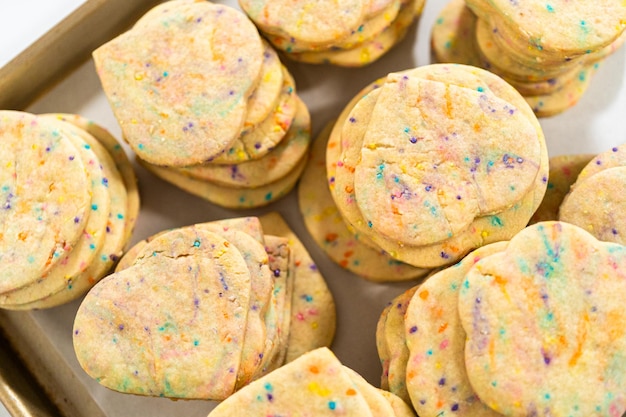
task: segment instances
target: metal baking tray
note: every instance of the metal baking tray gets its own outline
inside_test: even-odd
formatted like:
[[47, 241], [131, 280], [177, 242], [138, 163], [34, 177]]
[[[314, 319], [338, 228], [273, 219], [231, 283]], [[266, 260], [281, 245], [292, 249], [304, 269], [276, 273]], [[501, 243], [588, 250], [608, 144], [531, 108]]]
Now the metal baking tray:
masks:
[[[0, 340], [0, 399], [13, 416], [84, 416], [97, 417], [148, 416], [155, 417], [177, 415], [191, 417], [205, 417], [216, 404], [209, 401], [178, 401], [121, 394], [104, 388], [88, 377], [79, 367], [72, 348], [71, 333], [73, 320], [79, 301], [44, 311], [22, 312], [0, 311], [0, 330], [10, 345]], [[119, 139], [120, 130], [103, 94], [89, 52], [127, 27], [156, 1], [150, 0], [90, 0], [26, 51], [0, 70], [0, 108], [25, 109], [35, 113], [56, 112], [78, 113], [104, 125]], [[216, 219], [278, 211], [306, 245], [328, 283], [337, 303], [337, 333], [332, 348], [341, 361], [361, 374], [372, 384], [379, 385], [381, 369], [375, 345], [375, 326], [381, 311], [388, 302], [416, 282], [377, 284], [366, 281], [344, 270], [329, 260], [308, 235], [299, 212], [294, 192], [267, 208], [241, 211], [223, 209], [186, 193], [156, 178], [135, 163], [142, 197], [142, 208], [133, 240], [135, 242], [163, 229]], [[352, 69], [285, 62], [296, 80], [298, 93], [310, 108], [314, 134], [338, 114], [349, 99], [368, 83], [388, 73], [430, 63], [429, 33], [446, 0], [428, 0], [419, 24], [412, 26], [404, 40], [380, 60], [364, 68]], [[570, 153], [597, 153], [626, 141], [626, 105], [625, 66], [626, 50], [621, 49], [602, 64], [579, 104], [561, 115], [541, 120], [551, 155]], [[237, 8], [236, 0], [217, 1]]]

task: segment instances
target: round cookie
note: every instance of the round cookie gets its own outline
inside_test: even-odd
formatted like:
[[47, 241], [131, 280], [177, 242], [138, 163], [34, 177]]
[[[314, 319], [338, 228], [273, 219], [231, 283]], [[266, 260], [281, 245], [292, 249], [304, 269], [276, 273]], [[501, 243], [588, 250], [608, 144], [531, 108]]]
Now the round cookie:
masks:
[[528, 224], [532, 224], [544, 221], [557, 220], [558, 216], [559, 208], [564, 198], [570, 190], [570, 187], [575, 183], [580, 172], [592, 159], [595, 156], [591, 154], [579, 154], [575, 155], [560, 155], [550, 158], [549, 165], [550, 167], [546, 192], [543, 201], [531, 218]]
[[0, 174], [0, 195], [3, 209], [0, 213], [0, 218], [3, 228], [0, 243], [0, 263], [1, 267], [0, 294], [22, 288], [35, 282], [52, 270], [76, 245], [83, 232], [91, 210], [90, 186], [83, 161], [79, 156], [78, 151], [67, 136], [52, 124], [33, 115], [11, 111], [1, 111], [0, 116], [0, 128], [4, 142], [0, 152], [0, 162], [3, 168]]
[[465, 350], [465, 363], [470, 383], [482, 401], [497, 412], [512, 416], [600, 415], [605, 416], [621, 416], [626, 410], [626, 377], [619, 370], [625, 366], [626, 334], [626, 315], [623, 310], [621, 294], [626, 290], [626, 282], [623, 271], [626, 266], [626, 249], [620, 245], [601, 242], [580, 228], [563, 222], [543, 222], [526, 228], [512, 239], [504, 251], [484, 257], [469, 270], [461, 287], [458, 306], [462, 325], [467, 335]]
[[151, 10], [130, 30], [98, 48], [93, 54], [96, 67], [104, 91], [121, 126], [124, 137], [140, 158], [155, 165], [184, 166], [202, 163], [215, 157], [228, 148], [241, 132], [245, 118], [249, 98], [257, 86], [263, 61], [263, 46], [255, 26], [240, 11], [224, 6], [210, 3], [179, 0], [160, 5]]
[[361, 242], [358, 237], [348, 230], [332, 199], [326, 179], [326, 171], [325, 160], [328, 137], [333, 126], [331, 122], [314, 142], [309, 161], [298, 186], [298, 193], [299, 207], [308, 231], [316, 242], [329, 256], [336, 263], [360, 276], [373, 281], [405, 280], [418, 278], [425, 275], [428, 271], [398, 262], [380, 250], [375, 250]]
[[269, 35], [268, 38], [276, 47], [288, 53], [309, 52], [318, 52], [341, 49], [351, 49], [375, 38], [390, 26], [397, 16], [401, 7], [407, 1], [394, 0], [388, 2], [385, 8], [374, 13], [367, 13], [370, 15], [359, 26], [356, 30], [351, 33], [348, 37], [334, 41], [331, 45], [320, 45], [299, 41], [292, 38], [287, 38], [277, 35]]
[[409, 351], [406, 344], [406, 339], [404, 332], [406, 312], [409, 306], [409, 302], [419, 287], [415, 286], [393, 299], [383, 312], [378, 322], [376, 336], [377, 343], [380, 347], [378, 351], [383, 370], [381, 381], [381, 388], [386, 389], [403, 400], [409, 403], [411, 400], [408, 393], [406, 383], [407, 380], [406, 375], [407, 364], [409, 357]]
[[458, 308], [458, 297], [466, 272], [477, 262], [486, 256], [500, 252], [507, 247], [508, 242], [498, 242], [480, 248], [470, 253], [460, 262], [430, 276], [417, 290], [408, 303], [403, 323], [403, 335], [406, 339], [407, 352], [405, 360], [406, 389], [417, 413], [423, 415], [453, 414], [460, 416], [469, 416], [496, 417], [500, 415], [487, 407], [478, 398], [471, 386], [465, 369], [464, 352], [466, 335], [461, 325]]
[[310, 141], [310, 117], [307, 106], [297, 97], [297, 110], [294, 120], [285, 136], [273, 150], [259, 159], [229, 165], [213, 164], [198, 165], [191, 167], [180, 168], [179, 172], [195, 179], [211, 182], [223, 186], [237, 188], [253, 188], [262, 186], [282, 178], [295, 168], [296, 164], [302, 160], [308, 149]]
[[255, 127], [266, 119], [275, 107], [280, 97], [284, 79], [284, 70], [277, 53], [267, 42], [263, 40], [263, 62], [261, 68], [259, 77], [260, 81], [256, 88], [248, 99], [248, 108], [242, 132], [246, 132]]
[[198, 196], [220, 206], [236, 209], [259, 207], [269, 204], [287, 194], [295, 185], [304, 169], [306, 162], [306, 154], [287, 175], [272, 183], [255, 188], [236, 188], [226, 187], [191, 178], [174, 170], [153, 165], [140, 161], [144, 167], [160, 178], [190, 193]]
[[308, 43], [321, 45], [334, 43], [338, 39], [345, 38], [356, 32], [368, 13], [369, 0], [347, 0], [340, 2], [326, 0], [311, 2], [299, 0], [295, 1], [275, 0], [242, 0], [238, 3], [246, 13], [259, 27], [264, 32], [279, 35], [287, 39], [291, 38]]
[[[82, 160], [86, 170], [91, 198], [90, 212], [82, 234], [71, 251], [62, 257], [57, 264], [38, 280], [31, 285], [0, 295], [0, 304], [6, 308], [19, 308], [23, 305], [45, 298], [62, 290], [67, 286], [72, 286], [74, 281], [79, 278], [92, 263], [97, 262], [107, 237], [107, 228], [112, 208], [126, 210], [126, 196], [122, 180], [111, 158], [99, 142], [92, 137], [86, 132], [73, 125], [54, 119], [48, 119], [56, 131], [68, 138], [76, 150], [76, 156]], [[120, 205], [113, 206], [114, 199]]]
[[266, 119], [252, 129], [243, 132], [224, 152], [206, 162], [217, 164], [233, 164], [261, 158], [274, 149], [284, 138], [290, 127], [299, 107], [302, 103], [297, 97], [295, 91], [295, 82], [285, 67], [282, 67], [283, 73], [283, 83], [278, 102]]
[[290, 362], [305, 353], [317, 348], [330, 345], [335, 335], [336, 318], [335, 303], [324, 279], [305, 247], [295, 234], [277, 213], [269, 213], [259, 217], [265, 232], [286, 238], [291, 249], [295, 267], [291, 306], [290, 328], [285, 361]]
[[[477, 68], [452, 65], [438, 65], [419, 68], [411, 71], [412, 76], [427, 81], [447, 80], [452, 85], [469, 86], [462, 89], [480, 93], [491, 91], [515, 104], [510, 109], [514, 113], [518, 111], [528, 118], [536, 133], [540, 149], [538, 165], [539, 171], [532, 181], [531, 192], [526, 193], [521, 201], [506, 208], [497, 215], [493, 214], [475, 218], [473, 227], [440, 243], [419, 246], [409, 245], [373, 233], [377, 227], [372, 227], [361, 216], [354, 203], [355, 199], [354, 194], [355, 188], [352, 182], [353, 171], [357, 170], [353, 161], [358, 160], [361, 148], [360, 143], [354, 138], [362, 136], [359, 132], [367, 131], [364, 126], [358, 126], [361, 120], [369, 120], [369, 116], [353, 117], [344, 123], [344, 129], [355, 129], [355, 136], [345, 141], [341, 159], [337, 164], [343, 167], [337, 170], [335, 177], [335, 185], [332, 189], [337, 204], [345, 220], [357, 230], [372, 239], [392, 256], [414, 265], [425, 267], [432, 267], [451, 262], [464, 254], [467, 248], [474, 248], [484, 244], [499, 240], [506, 240], [516, 231], [524, 227], [527, 220], [521, 222], [522, 218], [529, 218], [542, 199], [547, 180], [547, 154], [543, 140], [543, 135], [536, 119], [519, 94], [498, 77]], [[468, 158], [461, 165], [475, 161], [478, 167], [481, 160], [486, 166], [487, 171], [491, 171], [491, 164], [484, 160]], [[405, 82], [406, 73], [390, 75], [399, 86]], [[417, 136], [405, 134], [407, 146], [418, 144]], [[375, 98], [370, 97], [382, 89], [378, 89], [365, 97], [360, 103], [371, 99], [370, 108], [375, 107]], [[423, 189], [428, 192], [428, 184], [424, 184]], [[393, 165], [391, 169], [402, 168]], [[410, 140], [415, 136], [415, 144]], [[383, 220], [389, 221], [390, 216]], [[363, 103], [363, 109], [368, 107]], [[398, 184], [394, 180], [391, 184]]]
[[77, 357], [83, 369], [100, 383], [114, 390], [136, 394], [182, 398], [224, 399], [233, 392], [240, 363], [250, 296], [250, 274], [240, 252], [221, 237], [193, 226], [166, 233], [154, 239], [143, 248], [133, 266], [105, 278], [89, 292], [79, 307], [74, 324], [73, 341]]
[[560, 207], [558, 219], [562, 221], [574, 224], [584, 229], [601, 241], [614, 242], [622, 245], [626, 243], [626, 200], [623, 194], [624, 187], [626, 183], [626, 166], [605, 169], [576, 183], [564, 200]]
[[391, 49], [392, 47], [403, 39], [409, 27], [421, 12], [421, 7], [418, 6], [424, 4], [423, 0], [410, 0], [402, 6], [395, 20], [386, 29], [373, 39], [364, 42], [349, 49], [330, 50], [326, 51], [294, 52], [287, 55], [294, 60], [312, 64], [330, 64], [349, 67], [357, 67], [366, 65], [375, 61]]
[[345, 371], [343, 366], [328, 348], [320, 348], [305, 354], [292, 362], [253, 382], [222, 402], [210, 413], [211, 417], [241, 416], [242, 410], [246, 409], [246, 415], [253, 417], [288, 415], [301, 415], [305, 409], [308, 415], [322, 417], [335, 416], [339, 413], [369, 417], [374, 417], [363, 394]]
[[477, 47], [475, 37], [477, 19], [473, 12], [465, 5], [465, 0], [451, 0], [444, 7], [439, 14], [432, 29], [431, 36], [431, 52], [433, 56], [433, 61], [441, 63], [457, 63], [479, 67], [481, 63], [477, 51]]
[[626, 21], [626, 5], [618, 0], [600, 0], [592, 3], [584, 2], [563, 2], [547, 4], [543, 1], [511, 2], [507, 0], [470, 0], [470, 4], [479, 10], [489, 12], [484, 14], [500, 31], [505, 31], [507, 40], [512, 43], [515, 49], [538, 59], [564, 57], [571, 58], [601, 49], [616, 40], [624, 30], [623, 22]]

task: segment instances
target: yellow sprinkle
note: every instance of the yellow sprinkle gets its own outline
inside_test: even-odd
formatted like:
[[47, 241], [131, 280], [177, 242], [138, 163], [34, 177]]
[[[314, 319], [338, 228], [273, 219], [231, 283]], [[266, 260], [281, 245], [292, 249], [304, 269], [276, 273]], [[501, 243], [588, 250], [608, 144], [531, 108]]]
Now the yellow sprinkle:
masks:
[[138, 123], [137, 119], [131, 119], [131, 123], [133, 124], [137, 124]]
[[371, 150], [373, 150], [377, 148], [377, 145], [373, 143], [371, 144], [366, 145], [367, 148]]
[[308, 390], [313, 393], [323, 397], [330, 396], [331, 392], [328, 388], [322, 387], [316, 382], [312, 382], [308, 384]]
[[401, 163], [400, 168], [402, 172], [403, 173], [405, 174], [407, 172], [406, 167], [403, 163], [402, 165]]
[[139, 81], [143, 80], [144, 76], [144, 74], [140, 72], [137, 73], [136, 72], [134, 76], [135, 80]]
[[8, 168], [12, 167], [13, 163], [11, 161], [7, 163], [6, 166]]
[[36, 150], [38, 146], [35, 144], [33, 144], [32, 147], [33, 150]]
[[366, 63], [370, 62], [370, 54], [368, 49], [366, 48], [364, 48], [361, 52], [360, 56], [361, 62]]
[[436, 362], [436, 366], [435, 364], [436, 369], [440, 369], [442, 366], [440, 362]]
[[397, 258], [398, 254], [398, 253], [394, 251], [390, 251], [392, 252], [389, 252], [389, 255], [394, 258]]
[[489, 232], [485, 231], [484, 229], [481, 233], [481, 235], [483, 238], [489, 236]]
[[424, 171], [425, 169], [425, 167], [423, 163], [418, 163], [416, 166], [417, 169]]
[[317, 322], [313, 322], [311, 325], [312, 329], [317, 329], [319, 326]]

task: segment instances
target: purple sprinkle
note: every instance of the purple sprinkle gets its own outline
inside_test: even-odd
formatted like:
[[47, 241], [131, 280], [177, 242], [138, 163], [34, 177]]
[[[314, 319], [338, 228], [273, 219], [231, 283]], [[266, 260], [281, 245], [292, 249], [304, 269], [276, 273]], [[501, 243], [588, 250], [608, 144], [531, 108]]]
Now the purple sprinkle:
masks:
[[69, 160], [72, 161], [75, 159], [75, 155], [74, 157], [73, 155], [69, 157]]
[[265, 58], [270, 58], [271, 56], [267, 51], [264, 55]]
[[425, 399], [420, 399], [420, 404], [423, 405], [427, 402], [426, 401]]
[[417, 142], [417, 138], [412, 136], [409, 140], [410, 140], [411, 143], [415, 144]]
[[352, 123], [355, 123], [356, 121], [357, 120], [353, 117], [350, 117], [349, 121]]
[[106, 228], [106, 233], [110, 233], [111, 231], [110, 227], [108, 225]]
[[545, 355], [544, 356], [544, 363], [547, 365], [549, 365], [551, 361], [551, 358], [549, 356]]
[[74, 223], [78, 223], [80, 222], [80, 218], [79, 217], [75, 217], [74, 219]]
[[612, 234], [615, 235], [619, 234], [618, 233], [618, 230], [614, 228], [612, 230]]
[[417, 326], [412, 326], [409, 331], [409, 333], [413, 334], [413, 333], [417, 332], [418, 328]]
[[117, 255], [113, 254], [112, 254], [110, 255], [109, 256], [110, 260], [114, 261], [113, 262], [117, 261], [119, 257]]
[[613, 152], [617, 152], [618, 150], [618, 148], [617, 147], [613, 147], [612, 150]]
[[271, 393], [267, 393], [269, 394], [266, 394], [268, 401], [272, 402], [273, 400], [273, 395]]
[[50, 147], [46, 147], [45, 151], [46, 149], [46, 152], [50, 152], [51, 148]]
[[194, 306], [197, 306], [195, 307], [199, 306], [200, 301], [197, 297], [195, 298], [194, 299]]
[[446, 252], [442, 251], [440, 254], [441, 258], [446, 259], [450, 258], [449, 257], [449, 256]]
[[601, 165], [602, 163], [602, 161], [601, 160], [597, 160], [596, 163], [596, 165]]
[[74, 334], [77, 335], [79, 334], [79, 330], [75, 330]]
[[547, 182], [547, 177], [545, 176], [542, 178], [542, 182], [545, 183]]
[[480, 158], [478, 157], [475, 158], [475, 163], [477, 164], [481, 162]]
[[451, 411], [455, 412], [458, 411], [459, 407], [459, 404], [456, 403], [452, 405], [451, 410]]
[[262, 144], [258, 142], [254, 144], [255, 149], [260, 149], [262, 146]]
[[457, 195], [456, 198], [457, 200], [461, 200], [463, 198], [459, 195]]
[[229, 90], [229, 95], [232, 96], [234, 95], [234, 91], [232, 89], [230, 92]]
[[121, 330], [119, 331], [124, 330], [124, 324], [120, 324], [118, 327], [118, 329]]
[[438, 383], [440, 386], [444, 386], [446, 382], [445, 379], [446, 378], [441, 378], [438, 382]]
[[433, 187], [431, 186], [433, 185], [427, 185], [425, 188], [426, 191], [431, 191]]
[[316, 264], [310, 264], [309, 268], [314, 271], [317, 271], [318, 268], [317, 268]]
[[403, 78], [404, 80], [408, 80], [408, 76], [404, 75]]
[[198, 17], [196, 20], [197, 23], [200, 23], [202, 21], [202, 17]]
[[276, 269], [273, 271], [274, 277], [280, 277], [281, 272], [280, 269]]
[[547, 80], [548, 84], [553, 85], [555, 85], [557, 81], [555, 78], [552, 78]]
[[481, 303], [481, 298], [479, 297], [478, 296], [475, 300], [476, 303], [479, 304]]

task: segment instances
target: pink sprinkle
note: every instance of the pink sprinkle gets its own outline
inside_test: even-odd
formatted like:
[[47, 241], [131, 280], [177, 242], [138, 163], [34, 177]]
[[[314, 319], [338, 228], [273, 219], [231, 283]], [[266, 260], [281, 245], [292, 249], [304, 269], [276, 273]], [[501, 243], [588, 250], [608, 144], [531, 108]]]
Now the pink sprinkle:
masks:
[[299, 312], [296, 316], [297, 319], [301, 321], [304, 321], [305, 319], [304, 315], [303, 314]]
[[449, 345], [449, 341], [450, 340], [446, 339], [444, 340], [440, 343], [440, 347], [439, 345], [440, 350], [444, 350]]

